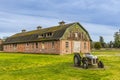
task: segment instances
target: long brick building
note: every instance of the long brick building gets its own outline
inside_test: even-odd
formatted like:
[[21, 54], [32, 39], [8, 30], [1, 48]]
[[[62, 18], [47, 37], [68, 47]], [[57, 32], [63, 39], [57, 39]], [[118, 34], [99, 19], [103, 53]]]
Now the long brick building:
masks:
[[17, 52], [34, 53], [43, 53], [48, 54], [46, 53], [53, 54], [69, 54], [75, 52], [81, 52], [83, 53], [90, 52], [90, 45], [91, 39], [88, 32], [82, 27], [80, 23], [77, 22], [73, 23], [65, 24], [65, 22], [61, 21], [63, 22], [59, 22], [59, 25], [47, 28], [43, 28], [39, 26], [38, 25], [37, 30], [30, 31], [22, 30], [22, 32], [20, 33], [18, 33], [10, 37], [9, 37], [5, 40], [3, 50], [6, 52]]

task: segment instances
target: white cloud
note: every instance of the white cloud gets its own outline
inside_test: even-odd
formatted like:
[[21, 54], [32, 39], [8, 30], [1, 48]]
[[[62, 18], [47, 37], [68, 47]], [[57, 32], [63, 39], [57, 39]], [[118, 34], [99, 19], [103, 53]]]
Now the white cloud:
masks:
[[39, 25], [43, 27], [43, 28], [58, 24], [59, 20], [57, 19], [42, 17], [35, 16], [37, 17], [34, 16], [24, 15], [13, 14], [4, 12], [0, 12], [0, 38], [2, 38], [6, 36], [10, 36], [16, 33], [21, 32], [22, 29], [26, 29], [27, 31], [31, 30], [35, 30], [38, 25], [39, 27]]
[[115, 32], [118, 31], [118, 28], [114, 26], [103, 25], [90, 23], [86, 23], [82, 22], [82, 25], [87, 29], [91, 36], [94, 42], [95, 41], [99, 41], [99, 36], [103, 36], [105, 41], [108, 42], [112, 40], [113, 42], [114, 38], [115, 37], [113, 37]]
[[[18, 0], [20, 1], [12, 0], [1, 0], [0, 3], [0, 37], [10, 35], [21, 31], [21, 29], [23, 29], [32, 30], [36, 28], [36, 26], [40, 25], [44, 27], [47, 27], [55, 25], [61, 20], [65, 20], [67, 22], [75, 22], [75, 21], [79, 22], [83, 22], [85, 23], [81, 23], [89, 32], [93, 40], [98, 40], [99, 38], [99, 36], [103, 36], [107, 42], [108, 41], [113, 40], [113, 34], [119, 29], [112, 26], [106, 26], [109, 25], [120, 25], [120, 16], [119, 18], [120, 10], [120, 1], [118, 0], [61, 0], [63, 1], [57, 0], [43, 0], [45, 1], [39, 0]], [[101, 24], [106, 24], [104, 25], [99, 25]]]

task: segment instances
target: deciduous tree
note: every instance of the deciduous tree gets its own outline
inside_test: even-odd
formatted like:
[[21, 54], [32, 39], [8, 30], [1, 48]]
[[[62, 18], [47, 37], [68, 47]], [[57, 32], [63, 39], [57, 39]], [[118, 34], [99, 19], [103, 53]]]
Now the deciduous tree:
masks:
[[101, 43], [99, 42], [95, 42], [94, 47], [95, 49], [99, 49], [102, 48]]

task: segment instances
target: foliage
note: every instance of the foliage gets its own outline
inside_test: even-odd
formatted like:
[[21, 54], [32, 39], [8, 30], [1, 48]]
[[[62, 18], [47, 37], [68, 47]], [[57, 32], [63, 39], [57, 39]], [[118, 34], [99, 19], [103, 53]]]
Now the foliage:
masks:
[[[119, 62], [120, 60], [120, 56], [114, 56], [116, 55], [120, 55], [120, 50], [108, 50], [104, 51], [98, 50], [93, 52], [94, 54], [99, 56], [99, 57], [99, 59], [103, 61], [105, 65], [105, 69], [99, 69], [95, 67], [94, 68], [84, 69], [78, 67], [74, 67], [73, 64], [73, 54], [69, 55], [61, 55], [63, 56], [57, 55], [49, 55], [29, 54], [11, 53], [0, 53], [0, 80], [120, 80], [119, 73], [120, 75], [120, 66]], [[106, 56], [108, 55], [115, 55], [113, 56]], [[104, 55], [102, 56], [99, 55]]]
[[99, 49], [102, 48], [101, 43], [99, 42], [95, 42], [94, 47], [95, 49]]
[[113, 47], [114, 43], [111, 41], [110, 40], [109, 47], [109, 48], [113, 48], [114, 46]]
[[99, 42], [101, 43], [102, 48], [105, 48], [105, 44], [104, 39], [101, 35], [100, 38]]
[[119, 48], [120, 48], [120, 29], [118, 33], [117, 31], [114, 35], [114, 47]]

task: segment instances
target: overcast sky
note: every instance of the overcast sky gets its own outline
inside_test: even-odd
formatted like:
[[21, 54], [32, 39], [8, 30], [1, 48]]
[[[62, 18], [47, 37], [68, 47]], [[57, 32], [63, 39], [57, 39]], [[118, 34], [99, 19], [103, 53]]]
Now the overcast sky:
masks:
[[113, 40], [113, 36], [114, 32], [118, 31], [119, 28], [120, 30], [120, 0], [0, 0], [0, 38], [7, 37], [5, 36], [10, 36], [16, 33], [21, 32], [22, 29], [26, 29], [27, 31], [36, 29], [37, 26], [43, 26], [43, 28], [52, 26], [57, 25], [58, 25], [58, 22], [63, 20], [67, 23], [74, 22], [78, 22], [85, 27], [85, 29], [89, 32], [91, 37], [93, 41], [97, 41], [99, 40], [99, 36], [103, 36], [106, 42], [108, 42], [111, 40]]

